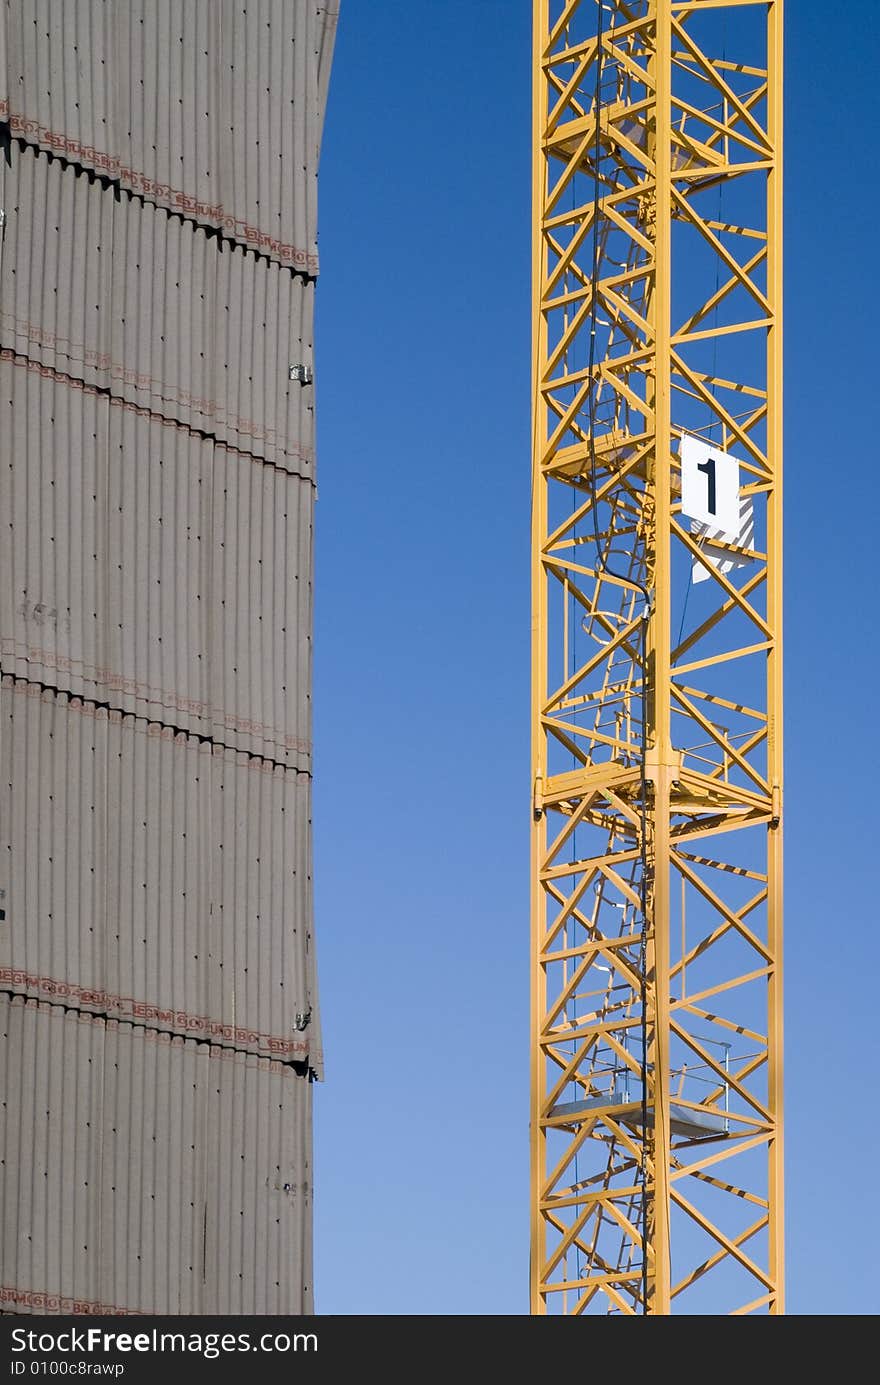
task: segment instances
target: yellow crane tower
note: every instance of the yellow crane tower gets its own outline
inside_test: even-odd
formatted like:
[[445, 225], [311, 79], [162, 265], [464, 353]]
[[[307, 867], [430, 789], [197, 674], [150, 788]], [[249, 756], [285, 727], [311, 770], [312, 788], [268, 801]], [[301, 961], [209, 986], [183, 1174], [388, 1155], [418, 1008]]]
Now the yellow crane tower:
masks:
[[534, 0], [533, 128], [533, 731], [531, 1230], [531, 1309], [535, 1314], [783, 1312], [782, 1039], [782, 651], [781, 0]]

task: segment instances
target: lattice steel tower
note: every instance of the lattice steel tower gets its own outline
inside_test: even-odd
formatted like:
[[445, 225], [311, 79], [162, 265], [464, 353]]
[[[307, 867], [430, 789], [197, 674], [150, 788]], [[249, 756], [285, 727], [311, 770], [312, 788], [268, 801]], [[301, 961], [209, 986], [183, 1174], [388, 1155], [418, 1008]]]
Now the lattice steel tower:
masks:
[[781, 144], [782, 0], [534, 0], [534, 227], [532, 1067], [531, 1306], [535, 1314], [783, 1311], [782, 1140]]

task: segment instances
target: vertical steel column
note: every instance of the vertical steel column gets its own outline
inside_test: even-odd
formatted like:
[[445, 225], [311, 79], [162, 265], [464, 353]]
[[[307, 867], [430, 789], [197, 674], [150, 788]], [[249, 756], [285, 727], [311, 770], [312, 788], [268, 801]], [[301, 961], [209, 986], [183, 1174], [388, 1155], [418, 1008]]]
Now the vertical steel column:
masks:
[[768, 138], [773, 154], [767, 186], [767, 265], [768, 295], [773, 315], [767, 337], [768, 423], [768, 456], [773, 479], [767, 502], [768, 559], [767, 563], [768, 619], [775, 638], [768, 654], [768, 774], [773, 800], [768, 849], [768, 941], [772, 958], [768, 1002], [769, 1055], [768, 1060], [769, 1105], [776, 1122], [769, 1150], [769, 1268], [776, 1292], [769, 1308], [772, 1314], [784, 1314], [784, 1215], [783, 1062], [783, 842], [782, 813], [783, 753], [783, 494], [783, 282], [782, 275], [783, 197], [782, 142], [783, 100], [783, 0], [775, 0], [768, 7]]
[[653, 1244], [649, 1267], [649, 1313], [668, 1314], [670, 1305], [669, 1100], [670, 1045], [669, 1018], [670, 921], [670, 800], [672, 759], [670, 671], [671, 663], [671, 434], [670, 332], [672, 256], [671, 233], [671, 26], [669, 5], [659, 0], [652, 8], [655, 31], [654, 83], [655, 87], [653, 152], [655, 168], [653, 223], [655, 245], [651, 324], [654, 338], [653, 377], [654, 392], [653, 461], [649, 466], [646, 505], [654, 520], [648, 559], [653, 597], [649, 631], [648, 762], [647, 779], [654, 791], [649, 795], [648, 824], [650, 886], [647, 930], [649, 941], [648, 1014], [653, 1020], [649, 1090], [654, 1113], [650, 1210]]
[[542, 915], [545, 903], [540, 869], [546, 850], [546, 817], [539, 809], [540, 787], [546, 775], [546, 739], [541, 726], [541, 709], [547, 697], [547, 592], [541, 557], [547, 526], [547, 483], [541, 469], [544, 421], [541, 399], [541, 373], [546, 354], [546, 323], [541, 305], [545, 265], [544, 240], [541, 229], [547, 186], [547, 162], [542, 149], [542, 105], [544, 98], [543, 50], [548, 36], [549, 0], [533, 0], [532, 185], [532, 453], [534, 461], [531, 492], [532, 625], [531, 634], [531, 752], [533, 784], [531, 835], [531, 951], [530, 1012], [531, 1040], [530, 1063], [530, 1310], [538, 1315], [546, 1310], [539, 1285], [546, 1244], [545, 1222], [540, 1210], [547, 1144], [540, 1119], [542, 1088], [540, 1029], [545, 993], [538, 959], [543, 941]]

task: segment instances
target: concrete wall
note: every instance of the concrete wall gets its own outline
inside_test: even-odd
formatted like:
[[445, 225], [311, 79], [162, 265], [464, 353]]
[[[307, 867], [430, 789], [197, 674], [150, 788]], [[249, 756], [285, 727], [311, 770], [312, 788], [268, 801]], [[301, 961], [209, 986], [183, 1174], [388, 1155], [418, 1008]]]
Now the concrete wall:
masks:
[[0, 1118], [0, 1312], [296, 1313], [311, 1310], [311, 1080], [323, 1073], [312, 919], [310, 818], [312, 558], [315, 441], [312, 387], [290, 379], [291, 365], [312, 365], [318, 155], [338, 0], [11, 0], [0, 7], [0, 202], [5, 220], [0, 262], [0, 1061], [5, 1093]]

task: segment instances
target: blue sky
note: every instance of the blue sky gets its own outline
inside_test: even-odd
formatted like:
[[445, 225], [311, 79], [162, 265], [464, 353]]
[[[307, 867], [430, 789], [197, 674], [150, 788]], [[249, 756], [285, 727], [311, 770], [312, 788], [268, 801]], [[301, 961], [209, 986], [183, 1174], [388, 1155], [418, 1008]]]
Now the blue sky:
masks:
[[[530, 7], [526, 0], [343, 0], [320, 175], [322, 276], [317, 297], [319, 500], [317, 524], [315, 873], [317, 925], [327, 1079], [316, 1091], [316, 1288], [319, 1313], [524, 1313], [528, 1306], [528, 902]], [[877, 391], [867, 321], [878, 196], [865, 177], [868, 134], [875, 120], [870, 55], [879, 24], [870, 0], [848, 5], [849, 46], [830, 40], [827, 3], [799, 0], [787, 5], [786, 170], [786, 738], [787, 1197], [789, 1310], [796, 1313], [869, 1313], [880, 1309], [872, 1247], [880, 1228], [869, 1187], [879, 1129], [871, 1072], [876, 1056], [875, 806], [869, 799], [876, 770], [875, 588], [869, 475], [876, 451], [863, 415]]]

